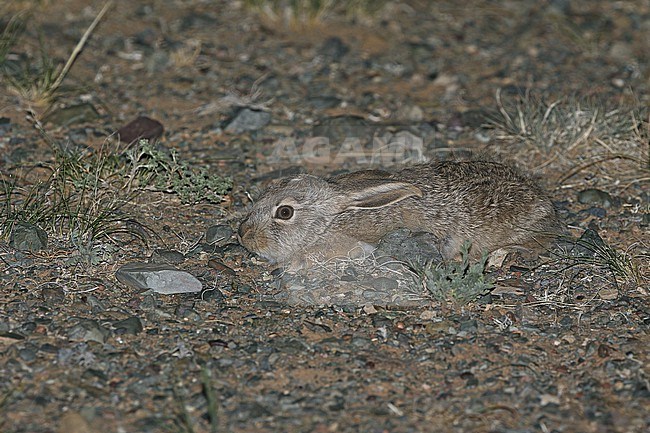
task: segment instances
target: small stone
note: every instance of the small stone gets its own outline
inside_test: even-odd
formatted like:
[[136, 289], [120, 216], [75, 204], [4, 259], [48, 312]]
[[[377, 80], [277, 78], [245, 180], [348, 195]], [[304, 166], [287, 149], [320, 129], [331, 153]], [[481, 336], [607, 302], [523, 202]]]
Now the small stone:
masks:
[[143, 331], [143, 325], [140, 319], [136, 315], [128, 318], [114, 323], [113, 325], [115, 329], [116, 334], [123, 334], [136, 335]]
[[218, 260], [212, 259], [208, 261], [208, 266], [214, 269], [223, 274], [225, 274], [229, 276], [235, 276], [236, 274], [234, 270]]
[[232, 134], [240, 134], [249, 131], [255, 131], [260, 129], [267, 125], [271, 120], [271, 114], [264, 111], [253, 110], [248, 108], [244, 108], [237, 113], [237, 114], [226, 127], [225, 131]]
[[473, 319], [469, 319], [471, 320], [467, 320], [460, 323], [460, 331], [469, 332], [476, 332], [478, 328], [478, 324], [477, 320]]
[[41, 295], [45, 303], [59, 304], [65, 301], [65, 293], [62, 287], [46, 287], [41, 290]]
[[592, 207], [586, 210], [587, 213], [597, 218], [603, 218], [607, 215], [607, 211], [604, 208], [600, 207]]
[[164, 131], [163, 125], [158, 121], [145, 116], [140, 116], [135, 119], [126, 125], [117, 130], [117, 135], [120, 141], [124, 143], [130, 144], [140, 139], [146, 139], [150, 141], [154, 141], [160, 138]]
[[610, 194], [601, 190], [591, 188], [584, 190], [578, 193], [578, 200], [580, 203], [587, 204], [598, 205], [606, 209], [612, 206], [613, 200]]
[[10, 246], [21, 251], [37, 251], [47, 248], [48, 238], [47, 233], [42, 229], [34, 224], [23, 222], [19, 222], [14, 225], [10, 237]]
[[363, 311], [367, 314], [370, 315], [375, 314], [378, 312], [374, 306], [372, 305], [366, 305], [363, 307]]
[[155, 250], [152, 258], [157, 262], [162, 262], [172, 264], [179, 264], [185, 262], [185, 255], [177, 251], [173, 250], [165, 250], [159, 249]]
[[344, 55], [348, 53], [349, 47], [338, 37], [334, 36], [325, 40], [319, 51], [320, 55], [328, 59], [333, 61], [337, 61], [341, 59]]
[[35, 360], [36, 358], [36, 351], [31, 347], [27, 347], [19, 350], [18, 355], [20, 359], [26, 362], [30, 362]]
[[116, 277], [121, 283], [133, 288], [143, 290], [152, 290], [157, 293], [168, 294], [187, 293], [200, 292], [202, 288], [201, 282], [193, 276], [187, 272], [176, 269], [170, 265], [149, 263], [141, 263], [135, 262], [124, 265], [116, 271]]
[[576, 256], [582, 256], [593, 257], [597, 251], [606, 247], [605, 243], [598, 233], [594, 230], [587, 228], [575, 243], [571, 251], [572, 254]]
[[176, 308], [175, 314], [179, 319], [194, 322], [200, 322], [202, 319], [201, 315], [193, 309], [182, 305]]
[[234, 232], [230, 226], [225, 224], [220, 224], [209, 227], [206, 232], [206, 242], [210, 244], [215, 243], [219, 245], [223, 245], [227, 243], [231, 238], [233, 236]]
[[7, 133], [11, 131], [11, 122], [10, 118], [6, 117], [0, 117], [0, 137], [4, 136]]
[[206, 289], [202, 291], [201, 295], [201, 299], [204, 301], [214, 302], [218, 303], [223, 301], [225, 297], [221, 291], [215, 288], [209, 288], [211, 289]]
[[86, 341], [93, 341], [101, 343], [105, 343], [105, 342], [110, 334], [110, 331], [102, 326], [96, 320], [83, 320], [71, 328], [68, 333], [69, 338], [73, 340]]

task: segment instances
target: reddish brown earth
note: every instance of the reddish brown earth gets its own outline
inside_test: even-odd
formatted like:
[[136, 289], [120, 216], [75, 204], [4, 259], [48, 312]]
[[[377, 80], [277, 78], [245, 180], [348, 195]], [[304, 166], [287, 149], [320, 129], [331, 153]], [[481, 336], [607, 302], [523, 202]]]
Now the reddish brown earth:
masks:
[[[234, 187], [221, 204], [183, 204], [176, 195], [144, 190], [129, 207], [129, 213], [148, 229], [148, 245], [129, 238], [99, 240], [101, 245], [116, 245], [94, 265], [71, 265], [72, 246], [52, 232], [49, 248], [34, 253], [15, 251], [4, 238], [0, 246], [0, 432], [80, 432], [648, 432], [650, 424], [649, 184], [650, 1], [551, 1], [389, 2], [373, 16], [332, 13], [315, 23], [286, 25], [251, 11], [238, 2], [152, 0], [145, 2], [116, 2], [97, 27], [63, 83], [60, 96], [49, 111], [15, 94], [5, 79], [0, 90], [0, 117], [8, 118], [0, 136], [0, 170], [28, 182], [41, 172], [23, 170], [52, 160], [50, 146], [34, 127], [34, 116], [53, 140], [74, 147], [98, 150], [110, 144], [106, 137], [138, 116], [149, 116], [165, 125], [160, 145], [179, 151], [180, 158], [233, 179]], [[209, 226], [228, 223], [235, 230], [252, 195], [264, 185], [257, 178], [296, 166], [318, 173], [365, 167], [350, 160], [336, 165], [329, 159], [308, 163], [301, 154], [276, 158], [279, 140], [308, 138], [314, 123], [327, 125], [336, 116], [415, 128], [427, 137], [425, 155], [429, 158], [465, 157], [470, 151], [507, 159], [535, 177], [550, 192], [571, 235], [580, 236], [588, 226], [639, 268], [637, 276], [615, 275], [606, 263], [552, 262], [532, 272], [508, 262], [497, 272], [497, 290], [487, 299], [454, 309], [426, 299], [418, 308], [385, 308], [381, 306], [290, 306], [275, 299], [277, 276], [273, 268], [233, 247], [193, 252]], [[33, 16], [8, 59], [32, 65], [40, 56], [38, 37], [52, 60], [63, 63], [104, 3], [73, 1], [11, 2], [1, 17], [3, 26], [20, 7], [33, 5]], [[188, 253], [176, 266], [195, 275], [209, 291], [201, 294], [161, 295], [129, 288], [115, 280], [115, 270], [125, 263], [148, 259], [158, 248]], [[517, 107], [529, 114], [556, 104], [577, 116], [558, 127], [518, 134], [516, 129], [486, 127], [490, 118], [504, 124], [501, 103], [518, 127]], [[226, 132], [241, 105], [271, 114], [269, 123], [252, 131]], [[97, 112], [73, 118], [63, 109], [83, 103]], [[590, 187], [598, 190], [595, 198], [578, 201]], [[584, 122], [572, 140], [570, 126]], [[557, 133], [551, 145], [548, 130]]]

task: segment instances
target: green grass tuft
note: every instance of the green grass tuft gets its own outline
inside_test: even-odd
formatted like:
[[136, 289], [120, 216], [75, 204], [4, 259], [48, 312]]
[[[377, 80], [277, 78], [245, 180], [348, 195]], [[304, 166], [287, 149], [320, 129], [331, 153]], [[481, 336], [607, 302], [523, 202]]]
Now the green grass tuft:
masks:
[[487, 262], [488, 254], [484, 253], [479, 261], [472, 263], [469, 258], [469, 251], [471, 244], [468, 240], [461, 249], [461, 260], [447, 263], [430, 263], [423, 265], [412, 263], [411, 267], [415, 270], [416, 277], [416, 284], [423, 287], [425, 291], [438, 301], [444, 304], [450, 303], [457, 308], [474, 301], [487, 294], [494, 286], [494, 280], [485, 273]]

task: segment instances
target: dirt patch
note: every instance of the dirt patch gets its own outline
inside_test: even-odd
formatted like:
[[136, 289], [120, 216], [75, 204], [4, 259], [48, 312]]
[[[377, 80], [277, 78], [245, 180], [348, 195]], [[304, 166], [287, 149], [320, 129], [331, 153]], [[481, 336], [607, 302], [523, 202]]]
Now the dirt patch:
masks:
[[[107, 137], [139, 116], [148, 116], [164, 125], [160, 151], [175, 150], [179, 162], [234, 181], [220, 203], [187, 200], [173, 190], [141, 184], [114, 209], [117, 223], [106, 237], [95, 230], [90, 243], [74, 238], [79, 226], [46, 225], [47, 246], [15, 249], [7, 229], [12, 207], [2, 206], [3, 240], [0, 244], [0, 431], [28, 433], [97, 431], [132, 432], [424, 431], [557, 432], [646, 432], [650, 423], [649, 351], [649, 171], [650, 1], [630, 1], [469, 3], [461, 7], [455, 2], [388, 2], [370, 18], [334, 13], [301, 29], [285, 27], [244, 7], [244, 2], [116, 2], [92, 34], [49, 108], [27, 98], [16, 79], [42, 74], [41, 51], [57, 66], [65, 60], [103, 5], [73, 0], [65, 2], [15, 2], [0, 20], [4, 27], [20, 7], [33, 7], [25, 31], [4, 57], [0, 105], [0, 168], [5, 184], [28, 192], [36, 180], [47, 180], [57, 152], [114, 156], [115, 165], [123, 162], [124, 145]], [[576, 239], [588, 232], [592, 251], [581, 256], [554, 256], [531, 263], [512, 256], [490, 274], [496, 285], [491, 294], [457, 308], [424, 296], [418, 307], [388, 308], [383, 305], [290, 305], [280, 296], [282, 275], [238, 246], [234, 233], [250, 202], [272, 177], [307, 169], [318, 174], [378, 166], [373, 139], [348, 148], [338, 144], [327, 155], [305, 145], [317, 127], [335, 136], [418, 137], [426, 159], [442, 159], [481, 154], [509, 161], [536, 178], [552, 196], [569, 235]], [[193, 274], [204, 286], [200, 294], [163, 295], [128, 287], [114, 278], [118, 267], [134, 261], [160, 261]], [[227, 237], [205, 241], [208, 227], [228, 225]], [[113, 178], [97, 190], [112, 191], [118, 181]]]

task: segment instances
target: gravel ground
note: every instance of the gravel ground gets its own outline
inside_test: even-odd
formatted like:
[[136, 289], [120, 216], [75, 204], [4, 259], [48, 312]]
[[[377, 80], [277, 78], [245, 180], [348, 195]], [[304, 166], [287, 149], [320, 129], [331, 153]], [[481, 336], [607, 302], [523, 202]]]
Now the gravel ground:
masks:
[[[650, 431], [650, 269], [649, 93], [650, 83], [650, 1], [554, 1], [386, 2], [373, 14], [332, 12], [315, 21], [286, 23], [237, 2], [152, 0], [147, 2], [115, 2], [93, 33], [61, 86], [60, 96], [48, 111], [14, 92], [8, 78], [0, 86], [0, 172], [21, 187], [35, 181], [53, 157], [50, 140], [69, 150], [120, 152], [110, 134], [156, 136], [161, 149], [174, 149], [188, 165], [231, 178], [234, 184], [222, 200], [187, 202], [177, 194], [141, 188], [125, 209], [146, 241], [127, 235], [99, 237], [89, 250], [49, 227], [43, 233], [26, 224], [3, 234], [0, 251], [0, 431], [17, 433], [148, 432], [642, 432]], [[303, 171], [320, 174], [432, 159], [461, 158], [477, 154], [506, 160], [537, 179], [553, 198], [569, 236], [597, 246], [595, 252], [552, 253], [533, 260], [514, 254], [489, 269], [496, 288], [465, 306], [442, 302], [423, 290], [408, 302], [386, 301], [399, 290], [416, 287], [374, 272], [378, 262], [345, 264], [334, 271], [302, 279], [285, 274], [239, 247], [234, 232], [254, 197], [275, 177]], [[35, 63], [43, 48], [55, 63], [63, 64], [104, 3], [71, 0], [11, 3], [0, 19], [4, 26], [21, 6], [35, 6], [25, 33], [6, 57], [5, 64], [14, 69]], [[188, 294], [152, 290], [138, 282], [156, 272], [159, 280], [184, 281]], [[328, 147], [309, 141], [317, 135], [338, 143], [351, 136], [360, 140]], [[337, 285], [343, 281], [364, 281], [364, 290]]]

